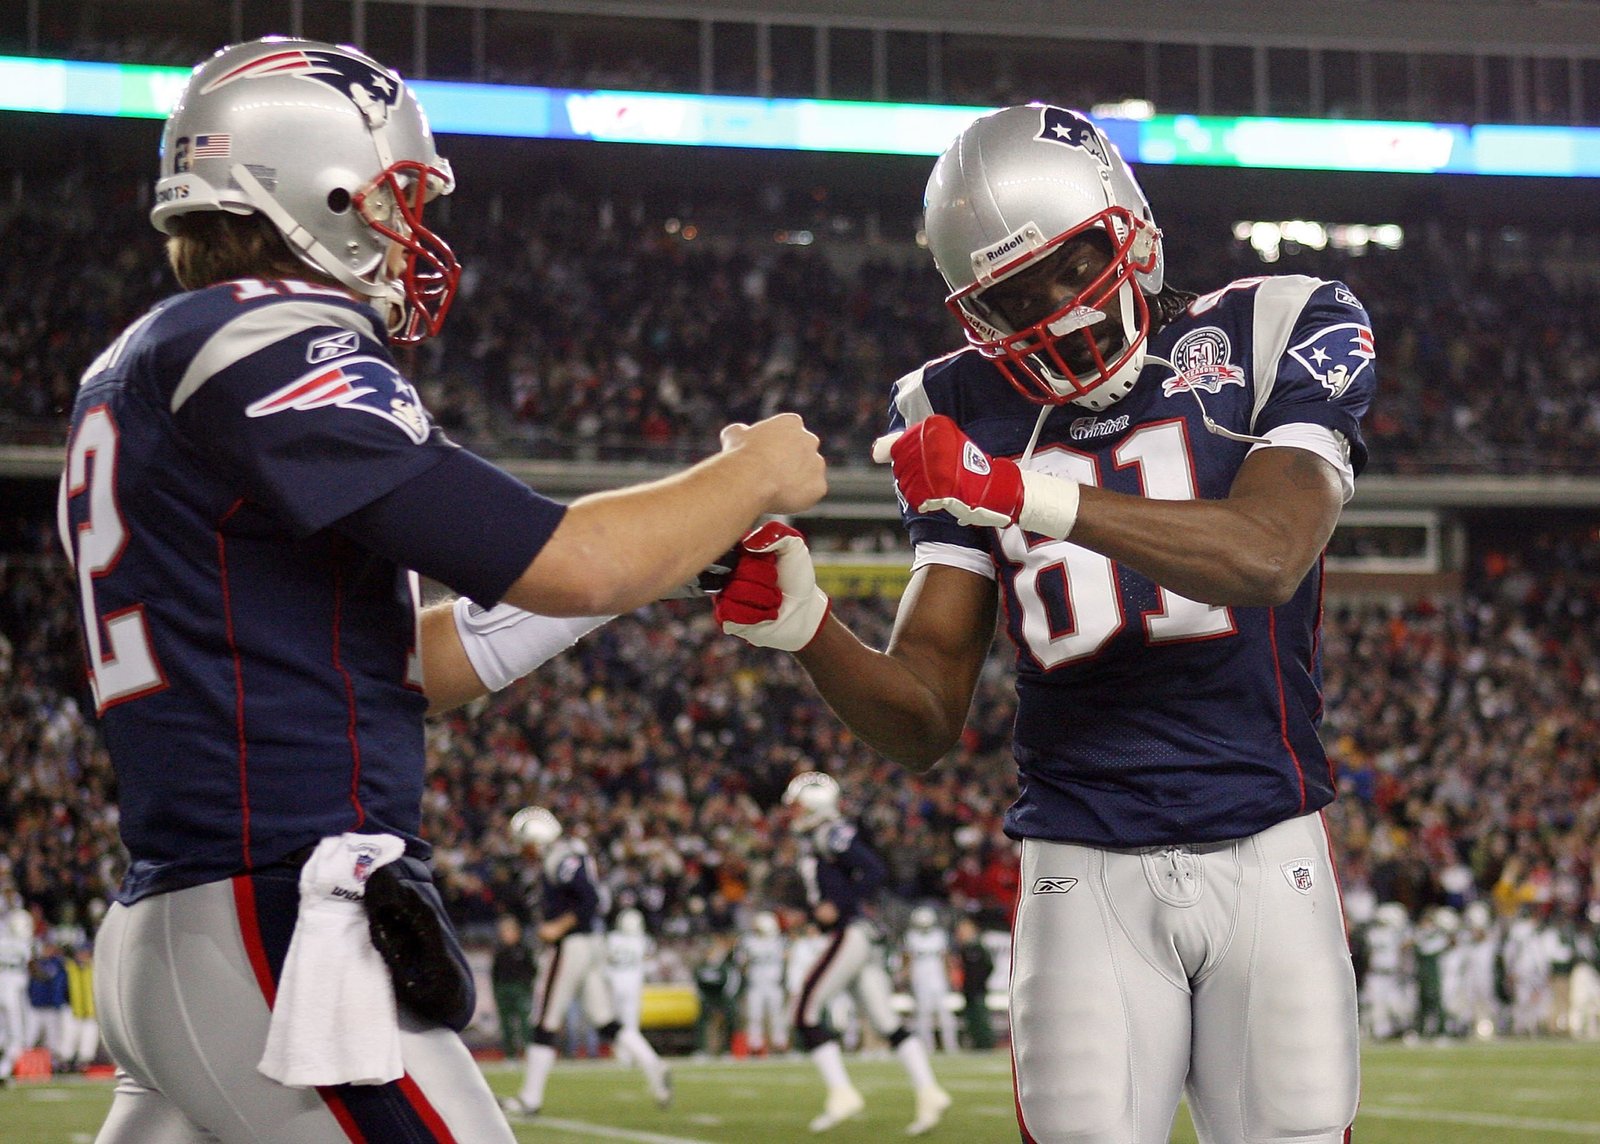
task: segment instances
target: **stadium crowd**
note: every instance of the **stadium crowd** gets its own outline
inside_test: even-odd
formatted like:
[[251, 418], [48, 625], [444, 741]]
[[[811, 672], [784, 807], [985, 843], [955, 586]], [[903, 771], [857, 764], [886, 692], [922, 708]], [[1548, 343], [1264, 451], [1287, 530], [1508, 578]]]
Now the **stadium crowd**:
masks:
[[[471, 939], [488, 948], [502, 916], [532, 921], [531, 877], [506, 834], [508, 814], [524, 804], [547, 805], [603, 855], [614, 911], [636, 907], [670, 955], [659, 972], [683, 977], [709, 937], [744, 928], [753, 912], [799, 904], [793, 845], [773, 807], [791, 775], [814, 766], [831, 772], [891, 866], [886, 921], [897, 930], [917, 902], [1004, 931], [1017, 892], [1015, 850], [1000, 828], [1016, 779], [1005, 749], [1013, 713], [1006, 646], [996, 646], [960, 746], [928, 775], [908, 776], [841, 730], [793, 661], [717, 635], [704, 604], [673, 600], [613, 622], [526, 681], [431, 724], [425, 824], [449, 906]], [[836, 462], [860, 463], [884, 423], [886, 381], [956, 342], [927, 258], [908, 241], [868, 246], [865, 260], [832, 257], [821, 213], [814, 246], [773, 242], [774, 211], [682, 210], [669, 219], [621, 197], [595, 201], [554, 190], [485, 212], [459, 211], [446, 228], [468, 267], [463, 303], [440, 337], [407, 364], [435, 417], [460, 439], [496, 456], [679, 460], [709, 452], [721, 423], [801, 408]], [[1528, 922], [1563, 933], [1574, 958], [1593, 960], [1600, 909], [1600, 726], [1600, 537], [1570, 532], [1480, 553], [1461, 599], [1328, 603], [1324, 632], [1328, 710], [1323, 727], [1343, 793], [1328, 815], [1353, 924], [1375, 923], [1380, 903], [1399, 903], [1410, 926], [1484, 902], [1501, 936]], [[1374, 473], [1592, 471], [1600, 454], [1600, 292], [1579, 273], [1571, 238], [1421, 230], [1398, 252], [1291, 251], [1265, 268], [1249, 245], [1227, 235], [1181, 262], [1213, 267], [1216, 282], [1252, 272], [1305, 272], [1346, 280], [1370, 308], [1383, 360], [1383, 398], [1367, 427]], [[121, 873], [113, 776], [87, 711], [71, 582], [47, 523], [19, 516], [0, 521], [0, 880], [63, 947], [86, 943]], [[11, 255], [0, 268], [0, 442], [59, 445], [77, 375], [117, 330], [173, 288], [165, 276], [135, 269], [156, 263], [138, 182], [112, 183], [113, 210], [93, 210], [79, 185], [13, 196], [0, 210], [0, 238]], [[855, 630], [882, 643], [893, 608], [871, 598], [839, 602]], [[1509, 988], [1489, 1027], [1513, 1029]]]
[[[716, 632], [702, 601], [666, 601], [612, 622], [523, 682], [431, 723], [424, 825], [447, 902], [469, 937], [487, 948], [501, 916], [534, 921], [533, 878], [506, 829], [510, 812], [528, 803], [549, 806], [600, 854], [614, 911], [638, 909], [680, 973], [710, 936], [744, 929], [755, 910], [790, 911], [804, 900], [777, 799], [792, 774], [817, 766], [838, 776], [850, 807], [891, 864], [884, 920], [896, 932], [918, 902], [1004, 930], [1017, 892], [1015, 853], [1000, 824], [1016, 780], [1004, 746], [1012, 712], [1006, 646], [998, 642], [961, 745], [930, 773], [915, 777], [884, 761], [840, 728], [789, 657], [764, 655]], [[1328, 707], [1324, 728], [1342, 791], [1328, 815], [1353, 927], [1374, 922], [1380, 903], [1398, 903], [1409, 923], [1482, 902], [1503, 935], [1523, 920], [1567, 934], [1579, 960], [1593, 960], [1600, 901], [1600, 766], [1591, 747], [1600, 731], [1600, 536], [1568, 534], [1518, 553], [1487, 550], [1463, 599], [1328, 603], [1324, 637]], [[91, 933], [120, 874], [113, 775], [86, 711], [70, 579], [43, 524], [0, 564], [0, 885], [21, 898], [44, 933]], [[885, 638], [891, 609], [881, 599], [839, 601], [867, 638]]]
[[[443, 333], [407, 364], [435, 418], [462, 442], [492, 456], [679, 461], [710, 452], [722, 423], [802, 408], [835, 462], [862, 465], [885, 422], [888, 382], [960, 341], [954, 320], [930, 300], [943, 294], [929, 258], [913, 244], [914, 218], [888, 223], [818, 203], [763, 202], [763, 192], [724, 192], [666, 215], [640, 197], [584, 197], [553, 189], [483, 210], [460, 208], [442, 224], [467, 266], [461, 298]], [[1179, 283], [1200, 290], [1248, 274], [1298, 272], [1345, 280], [1368, 305], [1383, 363], [1383, 396], [1365, 427], [1372, 453], [1370, 472], [1589, 473], [1600, 454], [1600, 291], [1580, 269], [1594, 255], [1574, 236], [1430, 227], [1408, 235], [1401, 250], [1318, 251], [1287, 245], [1281, 261], [1265, 266], [1249, 243], [1227, 235], [1170, 237], [1184, 265], [1212, 267], [1214, 282]], [[111, 182], [113, 209], [93, 209], [81, 185], [17, 188], [0, 211], [0, 240], [13, 255], [0, 270], [0, 441], [51, 444], [61, 441], [76, 377], [116, 331], [175, 288], [164, 273], [139, 269], [160, 263], [137, 181]], [[816, 227], [801, 240], [781, 220]], [[104, 258], [82, 259], [84, 249], [104, 249]]]

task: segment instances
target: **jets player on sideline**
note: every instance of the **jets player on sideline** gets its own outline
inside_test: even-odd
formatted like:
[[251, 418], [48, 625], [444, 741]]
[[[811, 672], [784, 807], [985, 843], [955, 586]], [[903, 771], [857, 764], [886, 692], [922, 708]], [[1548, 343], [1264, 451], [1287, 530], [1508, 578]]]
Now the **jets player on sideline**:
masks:
[[557, 1055], [556, 1042], [569, 1007], [576, 998], [603, 1040], [614, 1043], [619, 1057], [641, 1069], [652, 1097], [663, 1109], [670, 1104], [672, 1093], [669, 1069], [638, 1029], [637, 1015], [632, 1025], [622, 1022], [606, 969], [607, 940], [600, 927], [603, 916], [602, 888], [594, 859], [583, 840], [567, 836], [553, 813], [539, 806], [521, 809], [511, 819], [511, 832], [530, 860], [540, 862], [542, 917], [537, 933], [544, 947], [540, 952], [523, 1082], [518, 1094], [501, 1102], [506, 1112], [519, 1116], [535, 1116], [542, 1107], [546, 1085]]
[[865, 1110], [864, 1099], [848, 1078], [838, 1038], [824, 1026], [823, 1016], [831, 1000], [848, 989], [855, 995], [862, 1013], [900, 1058], [914, 1088], [915, 1116], [905, 1131], [916, 1136], [933, 1129], [951, 1103], [949, 1095], [936, 1083], [925, 1043], [902, 1025], [893, 1009], [891, 984], [885, 965], [880, 931], [865, 909], [878, 893], [887, 871], [882, 859], [865, 843], [854, 825], [840, 816], [840, 787], [830, 775], [813, 771], [797, 775], [788, 785], [781, 800], [791, 811], [790, 828], [802, 836], [800, 866], [811, 916], [828, 940], [791, 1002], [794, 1034], [815, 1063], [828, 1089], [824, 1111], [810, 1122], [811, 1132], [825, 1131]]
[[[99, 1142], [405, 1140], [509, 1141], [510, 1129], [444, 1008], [430, 1021], [372, 986], [373, 946], [343, 911], [297, 924], [298, 903], [338, 906], [335, 890], [361, 900], [378, 859], [393, 859], [422, 910], [429, 846], [419, 837], [425, 714], [467, 701], [524, 674], [604, 616], [634, 609], [688, 582], [764, 513], [802, 510], [826, 491], [816, 440], [793, 414], [724, 429], [721, 453], [659, 481], [557, 504], [455, 445], [434, 426], [389, 350], [437, 332], [455, 294], [461, 266], [424, 215], [455, 184], [410, 85], [354, 48], [274, 38], [225, 48], [195, 69], [165, 126], [151, 214], [182, 290], [137, 320], [84, 373], [72, 417], [58, 516], [80, 594], [89, 685], [119, 785], [121, 837], [131, 864], [97, 939], [97, 1007], [105, 1042], [123, 1074]], [[293, 1003], [327, 979], [284, 971], [297, 935], [360, 980], [377, 1010], [352, 1013]], [[448, 585], [464, 599], [422, 611], [418, 573]], [[442, 921], [429, 930], [444, 965], [454, 937]], [[398, 956], [396, 980], [419, 980]]]
[[[29, 966], [33, 954], [35, 926], [33, 916], [19, 904], [15, 908], [0, 913], [0, 1086], [10, 1080], [19, 1057], [30, 1044]], [[0, 907], [5, 906], [5, 898], [0, 896]]]
[[1005, 827], [1022, 845], [1010, 999], [1019, 1123], [1027, 1140], [1151, 1144], [1165, 1140], [1186, 1085], [1200, 1141], [1341, 1141], [1357, 1110], [1359, 1040], [1354, 976], [1321, 810], [1336, 789], [1319, 737], [1321, 554], [1367, 455], [1359, 425], [1374, 391], [1374, 357], [1367, 313], [1345, 285], [1296, 275], [1242, 279], [1198, 297], [1167, 284], [1162, 236], [1133, 174], [1106, 136], [1082, 113], [1028, 104], [977, 118], [936, 161], [925, 194], [925, 235], [969, 345], [898, 380], [877, 458], [891, 460], [914, 550], [911, 578], [885, 651], [868, 648], [829, 613], [801, 538], [776, 523], [755, 531], [715, 607], [726, 632], [796, 653], [824, 698], [862, 740], [911, 769], [931, 768], [957, 741], [999, 616], [1015, 646], [1018, 710], [1012, 740], [1021, 789]]
[[787, 944], [775, 913], [763, 910], [753, 914], [750, 930], [741, 936], [738, 954], [745, 981], [744, 993], [746, 1042], [750, 1054], [757, 1057], [786, 1050], [788, 1040], [784, 978]]
[[605, 936], [606, 971], [611, 989], [617, 1019], [622, 1027], [638, 1033], [640, 1029], [643, 990], [648, 963], [654, 952], [654, 943], [646, 930], [643, 914], [636, 908], [627, 908], [617, 914], [615, 925]]
[[958, 1047], [955, 1015], [949, 1004], [950, 988], [949, 963], [950, 949], [949, 936], [940, 924], [937, 911], [931, 905], [919, 905], [912, 910], [903, 942], [912, 1005], [914, 1030], [931, 1051], [935, 1046], [935, 1029], [938, 1029], [938, 1046], [948, 1053]]
[[1363, 937], [1367, 952], [1367, 970], [1361, 986], [1361, 1003], [1369, 1034], [1378, 1041], [1399, 1038], [1411, 1024], [1415, 1011], [1415, 980], [1411, 921], [1405, 906], [1398, 902], [1386, 902], [1378, 906], [1373, 922], [1366, 929]]

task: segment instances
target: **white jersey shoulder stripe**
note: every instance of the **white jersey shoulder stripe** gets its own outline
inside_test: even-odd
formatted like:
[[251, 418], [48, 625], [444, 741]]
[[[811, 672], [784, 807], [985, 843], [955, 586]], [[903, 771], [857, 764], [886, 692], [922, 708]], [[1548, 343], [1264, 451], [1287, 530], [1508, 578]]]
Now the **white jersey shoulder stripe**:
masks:
[[924, 386], [927, 365], [924, 364], [902, 376], [894, 383], [894, 399], [895, 405], [908, 427], [925, 419], [934, 412]]
[[1280, 363], [1298, 319], [1312, 294], [1326, 284], [1325, 280], [1302, 275], [1284, 275], [1265, 279], [1256, 290], [1253, 327], [1254, 354], [1252, 372], [1254, 399], [1250, 427], [1253, 433], [1257, 418], [1272, 396]]
[[316, 328], [337, 327], [368, 337], [373, 333], [371, 323], [358, 312], [326, 302], [298, 299], [263, 306], [244, 312], [215, 331], [192, 359], [171, 399], [170, 408], [174, 414], [208, 380], [225, 367], [287, 338]]

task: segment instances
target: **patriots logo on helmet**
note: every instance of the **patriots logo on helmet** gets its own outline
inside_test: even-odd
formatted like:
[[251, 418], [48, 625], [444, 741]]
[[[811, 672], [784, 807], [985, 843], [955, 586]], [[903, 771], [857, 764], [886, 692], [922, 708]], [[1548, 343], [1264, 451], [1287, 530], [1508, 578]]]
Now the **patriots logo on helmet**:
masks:
[[1369, 326], [1358, 323], [1342, 323], [1321, 328], [1310, 337], [1287, 350], [1328, 391], [1330, 398], [1337, 398], [1368, 368], [1375, 357], [1372, 332]]
[[347, 55], [321, 50], [293, 48], [277, 52], [249, 61], [211, 80], [201, 91], [206, 94], [226, 85], [241, 80], [289, 76], [322, 83], [361, 102], [356, 93], [359, 89], [370, 101], [393, 106], [398, 102], [403, 86], [396, 76], [381, 67]]
[[306, 374], [247, 406], [245, 412], [247, 417], [258, 418], [290, 411], [308, 411], [334, 406], [357, 410], [378, 416], [398, 426], [417, 444], [422, 444], [429, 435], [429, 421], [415, 390], [387, 361], [364, 355], [346, 359]]
[[1110, 161], [1100, 134], [1090, 120], [1079, 113], [1071, 110], [1052, 106], [1046, 106], [1041, 109], [1041, 129], [1037, 139], [1085, 150], [1094, 155], [1103, 166], [1111, 166]]

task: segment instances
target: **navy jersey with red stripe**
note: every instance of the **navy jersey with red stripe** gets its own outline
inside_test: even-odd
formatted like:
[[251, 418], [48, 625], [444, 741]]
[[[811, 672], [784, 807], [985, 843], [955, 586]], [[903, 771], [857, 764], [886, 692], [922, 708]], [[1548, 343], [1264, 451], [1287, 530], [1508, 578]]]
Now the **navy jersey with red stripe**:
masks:
[[[1322, 563], [1315, 564], [1290, 600], [1279, 607], [1220, 607], [1183, 598], [1129, 568], [1075, 545], [1007, 528], [962, 527], [945, 513], [920, 514], [902, 506], [919, 557], [995, 574], [1006, 628], [1016, 647], [1018, 713], [1013, 740], [1021, 791], [1005, 822], [1011, 836], [1122, 847], [1217, 841], [1249, 835], [1332, 801], [1334, 785], [1319, 737]], [[1373, 396], [1375, 364], [1368, 315], [1345, 285], [1299, 276], [1241, 280], [1198, 300], [1151, 339], [1150, 359], [1129, 394], [1098, 414], [1070, 404], [1050, 408], [1028, 467], [1108, 489], [1158, 499], [1225, 498], [1252, 444], [1210, 431], [1204, 419], [1241, 436], [1271, 436], [1275, 446], [1321, 442], [1351, 478], [1366, 461], [1359, 423]], [[891, 430], [937, 412], [950, 416], [988, 454], [1021, 458], [1038, 423], [1041, 407], [1022, 398], [993, 365], [969, 349], [930, 363], [897, 382], [891, 409]]]
[[840, 927], [864, 915], [877, 897], [887, 875], [887, 868], [883, 860], [862, 836], [856, 825], [844, 819], [833, 819], [819, 825], [804, 835], [800, 867], [809, 905], [813, 907], [824, 901], [832, 903], [837, 912], [837, 919], [828, 929]]
[[118, 898], [124, 902], [259, 867], [328, 835], [350, 830], [397, 833], [417, 854], [425, 703], [417, 654], [417, 577], [328, 527], [458, 452], [431, 424], [414, 390], [395, 369], [377, 313], [343, 293], [303, 283], [244, 280], [174, 296], [133, 324], [86, 372], [75, 404], [60, 503], [61, 534], [75, 568], [83, 610], [89, 674], [104, 736], [118, 776], [121, 832], [132, 861]]
[[570, 933], [591, 933], [601, 928], [606, 902], [597, 866], [586, 845], [580, 840], [564, 838], [558, 840], [543, 860], [541, 875], [541, 914], [546, 921], [572, 913], [576, 921]]

